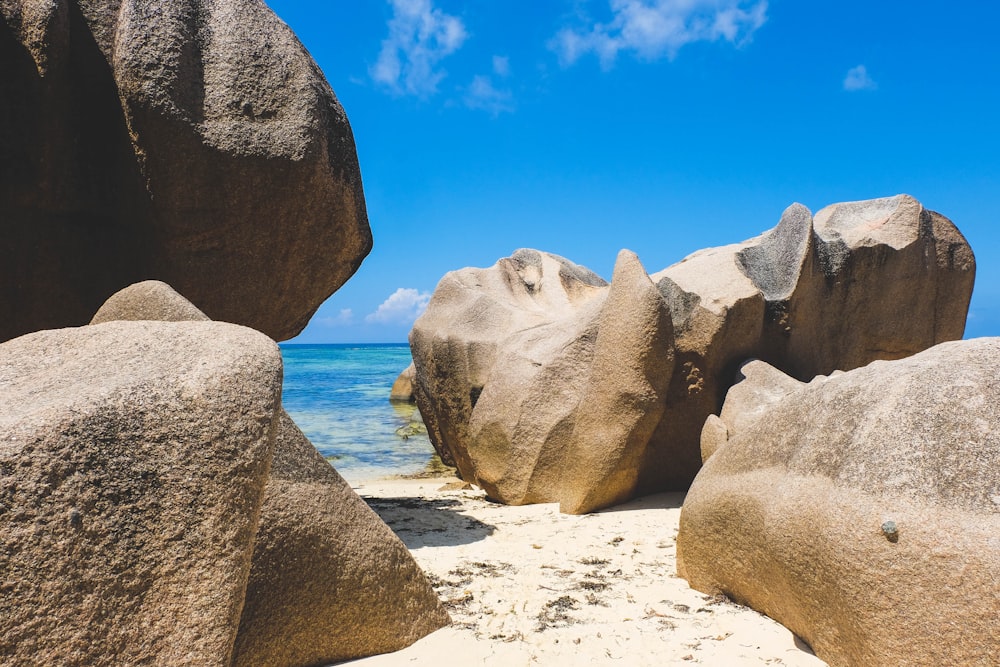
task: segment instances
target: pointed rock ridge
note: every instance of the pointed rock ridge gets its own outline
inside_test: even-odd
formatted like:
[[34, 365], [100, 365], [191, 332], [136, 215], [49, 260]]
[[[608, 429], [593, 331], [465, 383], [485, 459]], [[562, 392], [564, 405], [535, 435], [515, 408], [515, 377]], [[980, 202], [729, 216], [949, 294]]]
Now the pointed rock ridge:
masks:
[[0, 227], [8, 240], [0, 250], [0, 341], [40, 329], [85, 324], [109, 294], [145, 278], [159, 278], [176, 287], [212, 319], [249, 325], [276, 339], [289, 339], [303, 328], [318, 306], [356, 271], [372, 244], [352, 131], [345, 114], [318, 67], [292, 33], [260, 0], [198, 0], [154, 3], [131, 0], [10, 0], [0, 3], [0, 119]]
[[449, 616], [405, 545], [309, 442], [283, 409], [279, 417], [276, 454], [267, 485], [240, 626], [234, 649], [233, 666], [280, 665], [318, 665], [399, 650], [451, 622]]
[[785, 337], [773, 336], [780, 349], [763, 356], [802, 381], [817, 375], [859, 367], [878, 359], [904, 358], [940, 342], [962, 338], [975, 275], [975, 261], [971, 248], [956, 227], [947, 218], [925, 209], [908, 194], [887, 198], [830, 205], [815, 215], [816, 251], [793, 292], [784, 320]]
[[[399, 650], [451, 622], [422, 571], [404, 545], [312, 445], [280, 405], [277, 410], [274, 457], [266, 483], [245, 598], [233, 653], [232, 665], [293, 664], [322, 664]], [[185, 316], [202, 320], [205, 316], [165, 283], [150, 280], [129, 287], [112, 296], [94, 318], [149, 319]]]
[[[633, 493], [642, 453], [663, 406], [663, 394], [672, 372], [672, 357], [659, 348], [669, 349], [672, 332], [669, 308], [633, 253], [621, 252], [611, 286], [594, 274], [556, 255], [521, 249], [489, 269], [467, 269], [445, 276], [425, 313], [416, 323], [410, 337], [417, 374], [416, 400], [434, 441], [443, 437], [463, 478], [481, 485], [490, 496], [507, 503], [560, 502], [564, 512], [582, 513], [621, 501]], [[452, 428], [431, 428], [431, 423], [446, 423]], [[487, 322], [503, 323], [496, 327], [483, 326]]]
[[812, 250], [813, 231], [811, 214], [807, 208], [797, 203], [786, 209], [776, 227], [762, 235], [755, 244], [749, 245], [736, 253], [736, 259], [740, 268], [760, 291], [767, 302], [778, 302], [786, 300], [791, 296], [799, 280], [801, 271], [806, 258]]
[[88, 664], [229, 665], [243, 604], [262, 500], [274, 449], [275, 417], [280, 405], [281, 357], [276, 345], [264, 335], [243, 327], [216, 322], [110, 322], [94, 326], [32, 333], [0, 345], [0, 564], [5, 590], [0, 597], [0, 664]]
[[[736, 371], [746, 359], [759, 358], [802, 381], [835, 371], [908, 355], [962, 335], [975, 272], [973, 253], [954, 224], [905, 195], [890, 198], [828, 206], [813, 219], [806, 208], [796, 203], [785, 210], [776, 228], [742, 243], [699, 251], [649, 277], [669, 309], [672, 333], [658, 349], [666, 365], [672, 365], [663, 413], [643, 450], [634, 494], [686, 489], [707, 456], [730, 437], [724, 420], [705, 420], [719, 413]], [[523, 249], [489, 269], [466, 269], [446, 275], [410, 336], [416, 371], [414, 393], [435, 447], [461, 474], [504, 502], [544, 502], [530, 491], [533, 472], [558, 465], [553, 444], [579, 428], [570, 406], [591, 375], [600, 311], [611, 289], [589, 272], [547, 254]]]
[[996, 370], [1000, 363], [1000, 338], [947, 342], [902, 360], [873, 362], [868, 366], [807, 383], [762, 409], [734, 396], [722, 410], [740, 424], [733, 436], [708, 459], [688, 492], [682, 511], [678, 539], [678, 571], [695, 589], [711, 594], [723, 593], [774, 618], [805, 639], [821, 659], [836, 665], [891, 665], [990, 664], [1000, 643], [996, 617], [1000, 602], [1000, 468], [996, 464], [1000, 451], [1000, 390]]
[[568, 493], [560, 494], [560, 508], [563, 512], [581, 514], [620, 503], [632, 498], [648, 442], [663, 413], [667, 390], [673, 370], [673, 332], [670, 311], [661, 294], [650, 280], [636, 255], [623, 249], [618, 256], [607, 298], [598, 316], [593, 358], [574, 421], [569, 451], [562, 469], [577, 483], [571, 483]]

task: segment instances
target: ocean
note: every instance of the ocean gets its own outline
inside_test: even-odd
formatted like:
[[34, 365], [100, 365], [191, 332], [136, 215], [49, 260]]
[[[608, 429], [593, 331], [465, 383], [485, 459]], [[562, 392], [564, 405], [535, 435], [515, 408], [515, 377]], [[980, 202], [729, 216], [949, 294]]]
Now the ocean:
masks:
[[283, 404], [288, 413], [317, 448], [350, 483], [393, 475], [413, 475], [440, 465], [414, 405], [389, 403], [390, 388], [397, 377], [411, 362], [410, 350], [407, 344], [335, 344], [313, 345], [281, 344], [284, 367]]

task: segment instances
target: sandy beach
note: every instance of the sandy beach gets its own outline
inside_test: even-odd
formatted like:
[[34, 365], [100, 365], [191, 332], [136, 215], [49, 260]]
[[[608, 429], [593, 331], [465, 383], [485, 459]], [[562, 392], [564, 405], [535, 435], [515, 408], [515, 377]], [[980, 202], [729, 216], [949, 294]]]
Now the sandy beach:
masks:
[[555, 503], [515, 507], [488, 502], [483, 492], [452, 478], [376, 480], [351, 485], [404, 541], [448, 608], [453, 624], [396, 653], [350, 662], [365, 667], [408, 665], [691, 665], [826, 665], [786, 628], [753, 610], [692, 590], [675, 572], [676, 537], [683, 494], [655, 494], [594, 514], [578, 516], [560, 514]]

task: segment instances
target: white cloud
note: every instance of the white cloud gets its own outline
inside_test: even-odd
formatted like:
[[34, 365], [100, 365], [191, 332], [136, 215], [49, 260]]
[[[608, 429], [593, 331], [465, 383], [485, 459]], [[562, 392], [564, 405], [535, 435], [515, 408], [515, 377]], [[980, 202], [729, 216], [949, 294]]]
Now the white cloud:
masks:
[[468, 108], [485, 110], [494, 116], [498, 115], [502, 112], [510, 112], [514, 111], [513, 95], [510, 90], [496, 88], [490, 77], [483, 75], [476, 75], [465, 90], [464, 102]]
[[461, 47], [467, 37], [465, 26], [458, 17], [449, 15], [434, 7], [431, 0], [389, 0], [393, 10], [393, 15], [388, 24], [389, 36], [383, 40], [377, 62], [368, 70], [372, 79], [397, 94], [410, 94], [425, 97], [436, 92], [438, 84], [445, 75], [444, 71], [438, 67], [440, 61]]
[[766, 0], [609, 0], [613, 18], [607, 23], [597, 23], [583, 30], [564, 29], [558, 32], [549, 44], [564, 66], [571, 65], [588, 52], [596, 54], [603, 68], [610, 68], [620, 52], [633, 52], [644, 60], [654, 60], [664, 57], [673, 58], [681, 47], [692, 42], [722, 40], [738, 45], [746, 42], [767, 20], [766, 11], [768, 6]]
[[876, 82], [872, 79], [864, 65], [858, 65], [848, 71], [843, 83], [843, 89], [847, 91], [875, 90], [877, 86]]
[[352, 309], [348, 308], [345, 308], [340, 310], [336, 316], [328, 316], [319, 318], [318, 322], [325, 326], [341, 326], [353, 324], [354, 318]]
[[412, 324], [426, 309], [431, 297], [430, 292], [420, 292], [416, 289], [410, 288], [399, 288], [388, 297], [375, 311], [364, 318], [367, 323], [393, 324]]
[[509, 58], [505, 56], [494, 55], [492, 59], [493, 71], [497, 76], [506, 77], [510, 74], [510, 69]]

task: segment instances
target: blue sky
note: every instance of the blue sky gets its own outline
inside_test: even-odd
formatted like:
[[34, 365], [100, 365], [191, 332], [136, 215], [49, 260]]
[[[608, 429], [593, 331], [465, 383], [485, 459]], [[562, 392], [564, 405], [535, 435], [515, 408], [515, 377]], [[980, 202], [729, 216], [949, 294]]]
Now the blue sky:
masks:
[[975, 250], [979, 270], [966, 336], [1000, 335], [1000, 51], [996, 41], [1000, 4], [969, 0], [947, 3], [907, 0], [808, 2], [785, 0], [485, 0], [464, 3], [445, 0], [267, 0], [272, 9], [291, 26], [322, 68], [347, 112], [355, 134], [375, 247], [356, 275], [321, 307], [297, 342], [401, 342], [440, 278], [450, 269], [489, 265], [523, 246], [560, 254], [609, 278], [618, 249], [633, 249], [652, 273], [700, 248], [741, 241], [774, 226], [784, 208], [797, 200], [815, 212], [830, 203], [907, 193], [956, 222]]

